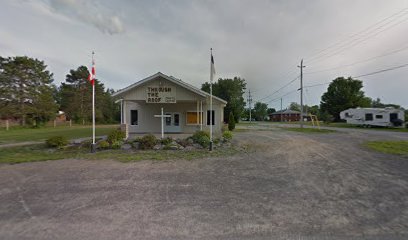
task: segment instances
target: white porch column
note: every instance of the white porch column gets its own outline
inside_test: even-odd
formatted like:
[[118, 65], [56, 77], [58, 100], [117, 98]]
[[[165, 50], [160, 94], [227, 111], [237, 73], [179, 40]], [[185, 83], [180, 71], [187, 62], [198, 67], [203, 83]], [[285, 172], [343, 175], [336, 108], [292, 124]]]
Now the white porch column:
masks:
[[198, 126], [199, 124], [199, 120], [200, 122], [199, 117], [199, 102], [197, 99], [197, 106], [196, 104], [197, 109], [196, 113], [197, 115], [197, 119], [196, 122]]
[[127, 101], [123, 100], [123, 124], [126, 124], [126, 102]]
[[203, 115], [204, 117], [203, 108], [202, 100], [200, 100], [200, 107], [201, 111], [200, 112], [201, 116], [200, 123], [200, 129], [202, 132], [203, 128]]
[[121, 99], [121, 103], [120, 106], [121, 110], [120, 123], [123, 124], [123, 99]]

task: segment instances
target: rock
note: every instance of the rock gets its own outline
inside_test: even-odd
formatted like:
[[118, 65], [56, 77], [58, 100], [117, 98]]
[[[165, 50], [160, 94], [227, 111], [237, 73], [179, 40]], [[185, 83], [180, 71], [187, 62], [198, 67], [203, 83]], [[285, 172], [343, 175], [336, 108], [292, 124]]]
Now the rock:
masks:
[[133, 148], [135, 148], [137, 150], [141, 149], [140, 148], [140, 142], [133, 142]]
[[77, 145], [80, 144], [81, 144], [82, 140], [83, 139], [76, 139], [72, 141], [72, 143]]
[[189, 138], [188, 137], [187, 142], [189, 145], [193, 145], [194, 143], [193, 139]]
[[191, 151], [195, 149], [193, 146], [186, 146], [186, 148], [185, 146], [183, 150], [187, 151]]
[[178, 145], [178, 148], [179, 150], [183, 150], [184, 148], [182, 145]]
[[123, 144], [121, 147], [122, 150], [130, 150], [132, 147], [132, 145], [130, 144]]
[[153, 150], [161, 150], [162, 149], [162, 145], [160, 144], [156, 144], [153, 148]]
[[197, 149], [202, 149], [203, 147], [199, 144], [195, 143], [191, 145], [193, 146], [193, 147]]
[[178, 145], [171, 145], [167, 147], [169, 148], [167, 149], [172, 150], [178, 150], [179, 149]]

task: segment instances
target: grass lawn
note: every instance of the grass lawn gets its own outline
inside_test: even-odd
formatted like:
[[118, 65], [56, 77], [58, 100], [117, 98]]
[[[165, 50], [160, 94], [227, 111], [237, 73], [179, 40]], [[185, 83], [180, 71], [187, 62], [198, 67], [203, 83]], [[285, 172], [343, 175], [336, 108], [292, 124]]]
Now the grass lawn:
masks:
[[130, 162], [144, 160], [161, 160], [184, 159], [189, 160], [201, 158], [229, 156], [238, 152], [238, 150], [232, 147], [230, 148], [216, 149], [211, 152], [205, 149], [192, 151], [172, 150], [160, 150], [156, 151], [152, 150], [127, 151], [119, 150], [110, 150], [100, 151], [96, 153], [90, 153], [89, 149], [85, 148], [79, 149], [69, 149], [59, 150], [46, 148], [44, 144], [37, 144], [35, 145], [20, 147], [0, 148], [0, 163], [12, 164], [15, 163], [31, 162], [51, 160], [67, 159], [71, 158], [80, 159], [98, 160], [109, 159], [124, 162]]
[[304, 133], [330, 133], [337, 132], [334, 130], [325, 129], [311, 128], [294, 128], [290, 127], [292, 128], [281, 128], [288, 131], [290, 131]]
[[379, 152], [391, 154], [404, 155], [408, 156], [408, 141], [370, 141], [363, 144], [367, 147], [371, 149]]
[[[61, 127], [56, 127], [32, 128], [25, 128], [11, 129], [8, 131], [4, 130], [0, 130], [0, 144], [14, 143], [18, 142], [35, 141], [43, 141], [48, 138], [52, 136], [64, 136], [70, 139], [88, 137], [92, 137], [92, 130], [91, 126], [73, 126], [71, 127], [65, 126]], [[99, 136], [106, 135], [114, 129], [118, 127], [118, 125], [100, 125], [96, 127], [96, 135]]]

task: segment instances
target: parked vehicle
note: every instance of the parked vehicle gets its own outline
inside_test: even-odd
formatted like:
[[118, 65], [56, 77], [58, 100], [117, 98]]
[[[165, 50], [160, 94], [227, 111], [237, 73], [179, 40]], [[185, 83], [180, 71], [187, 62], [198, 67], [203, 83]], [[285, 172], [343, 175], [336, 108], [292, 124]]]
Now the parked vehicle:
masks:
[[352, 124], [364, 126], [371, 126], [394, 127], [403, 127], [405, 119], [404, 112], [403, 110], [397, 109], [390, 107], [385, 108], [352, 108], [345, 110], [340, 113], [340, 118], [346, 120], [348, 124]]

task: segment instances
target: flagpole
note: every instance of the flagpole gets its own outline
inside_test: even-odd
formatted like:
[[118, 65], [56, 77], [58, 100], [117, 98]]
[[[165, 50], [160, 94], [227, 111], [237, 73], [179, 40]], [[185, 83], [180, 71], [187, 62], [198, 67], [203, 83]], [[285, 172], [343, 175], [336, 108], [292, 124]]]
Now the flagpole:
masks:
[[210, 71], [210, 149], [208, 150], [212, 151], [213, 149], [213, 114], [212, 97], [212, 93], [213, 69], [213, 65], [212, 58], [213, 60], [212, 52], [212, 48], [210, 48], [211, 54]]
[[[92, 143], [91, 152], [93, 152], [93, 154], [96, 150], [95, 137], [95, 76], [93, 76], [92, 83]], [[92, 52], [92, 64], [94, 68], [94, 52]]]

